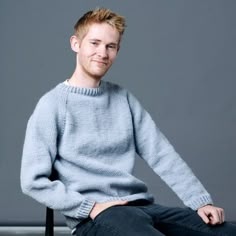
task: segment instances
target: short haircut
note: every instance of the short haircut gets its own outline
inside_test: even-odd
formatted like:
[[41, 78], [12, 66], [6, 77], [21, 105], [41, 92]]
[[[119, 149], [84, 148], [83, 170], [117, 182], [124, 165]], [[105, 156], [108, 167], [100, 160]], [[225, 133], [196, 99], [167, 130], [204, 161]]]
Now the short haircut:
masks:
[[88, 31], [90, 25], [94, 23], [106, 23], [110, 25], [116, 29], [119, 33], [121, 37], [122, 36], [124, 32], [126, 26], [125, 23], [125, 19], [124, 17], [113, 12], [109, 9], [103, 8], [96, 8], [96, 9], [89, 11], [82, 16], [76, 23], [74, 26], [74, 33], [79, 39], [83, 39], [86, 34]]

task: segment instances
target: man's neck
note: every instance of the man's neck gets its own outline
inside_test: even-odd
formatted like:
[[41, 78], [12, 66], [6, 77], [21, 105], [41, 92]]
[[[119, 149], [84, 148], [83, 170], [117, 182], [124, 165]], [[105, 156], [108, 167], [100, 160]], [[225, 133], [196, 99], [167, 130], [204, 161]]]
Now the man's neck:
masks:
[[81, 76], [79, 75], [75, 72], [72, 76], [68, 81], [69, 85], [70, 85], [83, 88], [95, 88], [99, 87], [100, 81], [102, 79], [96, 79], [94, 78]]

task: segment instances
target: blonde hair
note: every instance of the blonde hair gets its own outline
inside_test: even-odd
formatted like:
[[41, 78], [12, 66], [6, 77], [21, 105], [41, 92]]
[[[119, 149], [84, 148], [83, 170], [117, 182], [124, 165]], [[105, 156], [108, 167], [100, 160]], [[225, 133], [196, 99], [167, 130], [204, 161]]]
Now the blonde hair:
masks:
[[126, 26], [125, 23], [125, 19], [124, 17], [113, 12], [109, 9], [103, 8], [96, 8], [96, 9], [89, 11], [82, 16], [76, 23], [74, 26], [74, 33], [79, 39], [83, 39], [83, 38], [86, 34], [88, 31], [90, 25], [94, 23], [107, 23], [113, 27], [119, 32], [120, 36], [122, 36], [124, 32]]

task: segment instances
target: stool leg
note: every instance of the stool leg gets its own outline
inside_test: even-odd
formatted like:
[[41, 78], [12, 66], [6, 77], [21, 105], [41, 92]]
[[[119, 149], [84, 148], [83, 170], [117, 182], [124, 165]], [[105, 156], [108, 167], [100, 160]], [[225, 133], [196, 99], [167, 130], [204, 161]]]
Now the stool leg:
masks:
[[46, 208], [46, 221], [45, 236], [54, 236], [54, 213], [52, 209], [48, 208]]

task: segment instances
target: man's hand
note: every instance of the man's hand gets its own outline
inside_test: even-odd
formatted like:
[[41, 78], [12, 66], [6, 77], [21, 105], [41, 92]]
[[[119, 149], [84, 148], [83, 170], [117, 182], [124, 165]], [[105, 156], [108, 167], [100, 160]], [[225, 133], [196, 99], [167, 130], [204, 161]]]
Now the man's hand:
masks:
[[106, 209], [113, 206], [118, 205], [125, 205], [129, 202], [127, 201], [113, 201], [109, 202], [101, 203], [96, 203], [93, 208], [91, 212], [90, 213], [90, 217], [92, 220], [95, 219], [96, 216]]
[[206, 224], [216, 225], [217, 224], [222, 224], [224, 221], [224, 210], [221, 208], [216, 207], [211, 205], [207, 205], [198, 209], [197, 212], [198, 214]]

